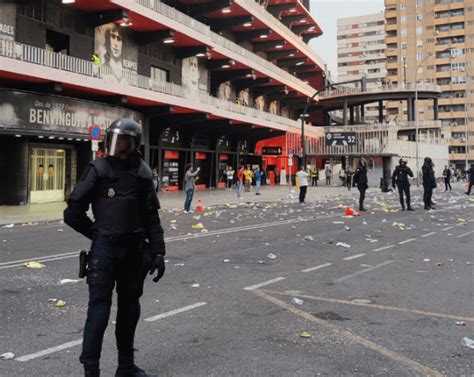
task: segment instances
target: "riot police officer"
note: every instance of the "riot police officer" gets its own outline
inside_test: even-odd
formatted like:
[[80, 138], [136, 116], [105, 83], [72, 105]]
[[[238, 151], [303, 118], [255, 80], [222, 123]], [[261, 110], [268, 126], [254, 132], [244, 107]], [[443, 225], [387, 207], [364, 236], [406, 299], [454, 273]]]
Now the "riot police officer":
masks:
[[433, 189], [437, 187], [435, 175], [433, 167], [434, 167], [434, 163], [430, 157], [425, 157], [424, 161], [424, 165], [422, 167], [422, 175], [424, 192], [423, 197], [424, 205], [424, 209], [427, 210], [435, 209], [434, 205], [432, 201], [432, 197]]
[[368, 188], [367, 167], [367, 161], [362, 157], [353, 177], [353, 187], [357, 186], [360, 193], [359, 202], [359, 211], [367, 211], [364, 206], [365, 194]]
[[[85, 370], [85, 376], [96, 377], [100, 375], [99, 362], [104, 334], [109, 318], [113, 289], [115, 285], [118, 297], [117, 303], [118, 307], [115, 332], [118, 351], [118, 366], [115, 377], [143, 377], [151, 376], [134, 364], [134, 334], [140, 314], [139, 299], [143, 291], [144, 279], [148, 271], [152, 274], [157, 271], [157, 276], [152, 280], [157, 281], [163, 276], [165, 269], [164, 257], [165, 251], [163, 231], [158, 213], [159, 203], [154, 189], [152, 171], [142, 158], [138, 150], [141, 142], [142, 133], [141, 128], [134, 120], [123, 118], [112, 123], [107, 131], [105, 140], [107, 157], [92, 161], [68, 199], [68, 205], [64, 213], [64, 221], [75, 230], [92, 240], [91, 250], [88, 262], [87, 279], [89, 290], [89, 303], [83, 338], [83, 346], [80, 360]], [[86, 213], [91, 203], [94, 221], [89, 218]]]
[[392, 186], [395, 190], [396, 185], [398, 188], [401, 206], [403, 211], [405, 210], [404, 194], [405, 195], [407, 207], [406, 209], [409, 211], [413, 211], [414, 210], [411, 206], [410, 188], [409, 177], [413, 177], [413, 173], [411, 169], [407, 166], [407, 162], [401, 158], [392, 175]]

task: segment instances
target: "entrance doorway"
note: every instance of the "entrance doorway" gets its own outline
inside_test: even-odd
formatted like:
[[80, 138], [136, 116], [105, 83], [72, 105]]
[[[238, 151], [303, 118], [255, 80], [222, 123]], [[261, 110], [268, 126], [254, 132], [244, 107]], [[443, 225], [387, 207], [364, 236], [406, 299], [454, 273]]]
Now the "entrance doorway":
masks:
[[65, 201], [65, 176], [66, 154], [64, 149], [57, 149], [32, 148], [30, 171], [30, 175], [31, 179], [30, 184], [31, 189], [30, 194], [30, 203], [40, 203], [61, 201]]

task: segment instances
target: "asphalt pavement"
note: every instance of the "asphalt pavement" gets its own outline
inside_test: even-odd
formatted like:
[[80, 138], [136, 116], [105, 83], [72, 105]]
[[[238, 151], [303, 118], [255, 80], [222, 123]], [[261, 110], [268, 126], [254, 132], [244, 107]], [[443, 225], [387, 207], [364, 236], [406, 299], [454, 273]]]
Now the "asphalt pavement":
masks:
[[[369, 190], [367, 202], [369, 212], [353, 217], [344, 217], [345, 207], [355, 207], [357, 192], [348, 192], [332, 198], [313, 199], [303, 206], [293, 200], [254, 203], [250, 201], [207, 208], [201, 213], [186, 214], [172, 209], [162, 211], [161, 216], [167, 240], [167, 272], [158, 285], [147, 279], [142, 304], [142, 316], [136, 334], [137, 365], [162, 376], [474, 376], [474, 350], [462, 345], [463, 336], [474, 339], [474, 242], [474, 203], [459, 187], [452, 192], [436, 194], [437, 210], [421, 210], [420, 193], [414, 190], [415, 212], [399, 212], [398, 195]], [[82, 370], [78, 360], [87, 304], [87, 284], [76, 280], [78, 250], [89, 247], [87, 241], [60, 222], [0, 228], [0, 313], [3, 320], [0, 332], [0, 354], [11, 352], [16, 356], [11, 360], [0, 360], [0, 376], [81, 376]], [[104, 376], [113, 376], [116, 366], [114, 330], [114, 306], [105, 338], [101, 368]], [[42, 263], [44, 268], [30, 269], [23, 265], [31, 260]], [[66, 301], [65, 307], [56, 307], [57, 300]]]

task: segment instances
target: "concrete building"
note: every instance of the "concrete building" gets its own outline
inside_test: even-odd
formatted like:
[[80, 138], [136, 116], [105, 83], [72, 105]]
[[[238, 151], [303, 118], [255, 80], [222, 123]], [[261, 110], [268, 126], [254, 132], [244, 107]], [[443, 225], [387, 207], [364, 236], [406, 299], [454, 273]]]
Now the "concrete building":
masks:
[[[385, 0], [387, 59], [387, 67], [388, 79], [395, 84], [404, 84], [413, 88], [430, 83], [440, 85], [442, 93], [439, 103], [439, 118], [442, 123], [442, 131], [445, 138], [449, 139], [449, 158], [452, 165], [463, 170], [467, 164], [474, 162], [474, 83], [474, 74], [472, 62], [474, 57], [474, 9], [472, 1], [452, 0]], [[387, 105], [388, 118], [399, 121], [407, 120], [411, 121], [432, 119], [433, 105], [425, 101], [416, 101], [413, 97], [410, 102], [392, 102]]]
[[[288, 162], [285, 134], [300, 132], [299, 109], [325, 83], [324, 61], [308, 46], [307, 42], [323, 32], [309, 11], [309, 1], [287, 0], [168, 1], [148, 0], [88, 0], [72, 1], [50, 0], [1, 0], [0, 5], [0, 181], [0, 204], [22, 204], [64, 200], [86, 167], [97, 145], [91, 141], [90, 133], [101, 139], [106, 128], [113, 120], [125, 116], [135, 118], [143, 126], [144, 140], [141, 150], [150, 166], [158, 168], [164, 190], [181, 189], [186, 163], [201, 167], [198, 188], [221, 187], [225, 165], [260, 164], [272, 169]], [[268, 157], [255, 154], [257, 144], [267, 146]], [[309, 128], [306, 133], [309, 139], [318, 135]]]
[[[367, 77], [367, 86], [368, 90], [380, 88], [386, 77], [386, 61], [385, 52], [386, 48], [385, 39], [385, 18], [383, 13], [377, 13], [368, 15], [338, 19], [337, 24], [338, 29], [337, 34], [338, 60], [338, 82], [341, 82], [360, 79], [362, 77]], [[369, 104], [365, 109], [365, 122], [376, 122], [379, 118], [379, 114], [378, 107]]]

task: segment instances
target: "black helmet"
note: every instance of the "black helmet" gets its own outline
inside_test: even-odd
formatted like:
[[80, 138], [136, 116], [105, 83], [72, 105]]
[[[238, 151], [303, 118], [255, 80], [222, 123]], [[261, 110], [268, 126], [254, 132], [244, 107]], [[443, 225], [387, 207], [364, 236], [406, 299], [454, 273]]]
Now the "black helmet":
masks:
[[407, 161], [402, 158], [399, 159], [399, 163], [401, 166], [404, 162], [406, 165]]
[[[142, 130], [140, 125], [134, 120], [127, 118], [122, 118], [115, 121], [108, 127], [105, 139], [105, 144], [107, 152], [109, 156], [120, 156], [129, 155], [138, 150], [142, 139]], [[117, 145], [117, 141], [121, 135], [129, 140], [128, 146], [120, 150], [116, 150]]]

